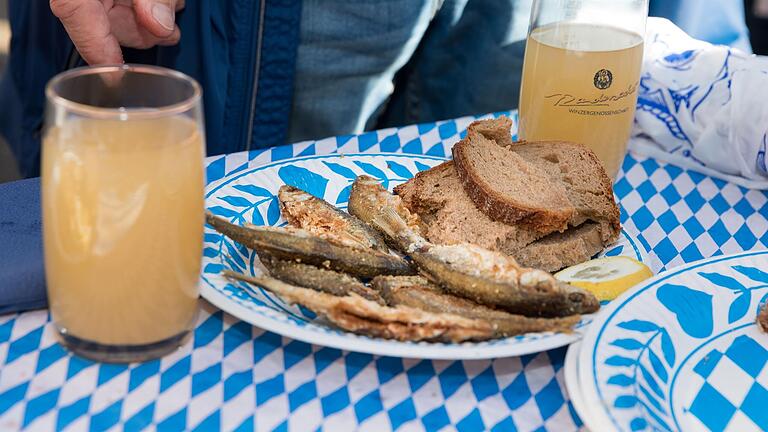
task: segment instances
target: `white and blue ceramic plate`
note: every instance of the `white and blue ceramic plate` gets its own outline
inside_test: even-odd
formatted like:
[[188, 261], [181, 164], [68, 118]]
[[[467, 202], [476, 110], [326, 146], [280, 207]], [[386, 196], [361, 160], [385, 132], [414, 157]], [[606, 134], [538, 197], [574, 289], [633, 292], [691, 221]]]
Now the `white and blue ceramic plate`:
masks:
[[591, 415], [584, 419], [589, 429], [630, 431], [663, 430], [708, 431], [768, 431], [768, 336], [757, 329], [756, 318], [761, 304], [768, 300], [768, 250], [711, 259], [692, 264], [661, 274], [624, 294], [600, 313], [585, 335], [578, 360], [580, 394]]
[[[317, 322], [314, 314], [301, 307], [286, 304], [277, 296], [261, 289], [250, 289], [246, 284], [233, 282], [221, 276], [220, 271], [227, 269], [248, 274], [260, 273], [258, 259], [255, 253], [206, 227], [202, 275], [200, 287], [202, 296], [221, 309], [260, 328], [302, 341], [346, 350], [398, 357], [440, 359], [481, 359], [523, 355], [547, 350], [566, 345], [580, 338], [579, 334], [534, 333], [516, 337], [479, 343], [448, 344], [436, 343], [407, 343], [360, 336], [338, 330]], [[281, 185], [288, 184], [301, 188], [342, 208], [346, 208], [352, 182], [359, 175], [365, 174], [380, 179], [389, 190], [414, 176], [417, 172], [431, 168], [446, 160], [438, 157], [401, 154], [355, 154], [314, 156], [286, 160], [238, 172], [210, 185], [206, 191], [206, 207], [214, 213], [237, 224], [276, 225], [285, 224], [281, 218], [276, 194]], [[623, 232], [619, 242], [606, 249], [602, 255], [626, 255], [642, 261], [647, 259], [636, 241]], [[592, 317], [586, 315], [577, 327], [581, 329], [591, 321]]]

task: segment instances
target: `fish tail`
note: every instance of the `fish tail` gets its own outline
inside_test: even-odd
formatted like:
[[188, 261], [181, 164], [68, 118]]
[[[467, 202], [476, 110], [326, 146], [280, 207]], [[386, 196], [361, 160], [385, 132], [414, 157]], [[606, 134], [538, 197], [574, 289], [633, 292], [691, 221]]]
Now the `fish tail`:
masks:
[[407, 225], [400, 215], [391, 208], [384, 208], [381, 212], [373, 218], [373, 223], [378, 227], [384, 231], [384, 233], [393, 238], [397, 238], [402, 231], [409, 229]]
[[282, 297], [288, 302], [293, 302], [292, 291], [292, 286], [270, 277], [264, 275], [260, 276], [251, 276], [229, 270], [223, 270], [222, 275], [229, 279], [240, 281], [258, 287], [265, 289]]

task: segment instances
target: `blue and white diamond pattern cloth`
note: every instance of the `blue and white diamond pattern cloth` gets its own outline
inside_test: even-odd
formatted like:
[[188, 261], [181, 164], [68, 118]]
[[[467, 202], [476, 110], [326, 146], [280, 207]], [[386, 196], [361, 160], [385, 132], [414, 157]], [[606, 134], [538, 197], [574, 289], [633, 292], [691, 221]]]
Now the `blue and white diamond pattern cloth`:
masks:
[[763, 429], [768, 426], [768, 413], [765, 409], [765, 401], [768, 401], [768, 350], [751, 339], [743, 335], [734, 339], [724, 351], [714, 349], [698, 362], [692, 371], [701, 378], [699, 386], [694, 387], [696, 396], [690, 406], [690, 412], [706, 427], [712, 430], [733, 430], [742, 431]]
[[[204, 304], [192, 340], [173, 355], [143, 364], [126, 366], [97, 364], [71, 356], [56, 344], [46, 310], [0, 317], [0, 430], [47, 430], [67, 428], [71, 430], [254, 430], [345, 430], [364, 428], [371, 430], [467, 430], [574, 431], [582, 424], [569, 405], [562, 374], [564, 349], [515, 358], [471, 361], [439, 361], [413, 360], [354, 353], [299, 342], [260, 330]], [[659, 265], [671, 268], [697, 258], [768, 247], [768, 195], [632, 154], [628, 155], [616, 189], [626, 230], [633, 233]], [[286, 158], [332, 153], [397, 152], [445, 157], [472, 119], [465, 118], [432, 124], [391, 129], [208, 159], [208, 177], [212, 187], [228, 174]]]

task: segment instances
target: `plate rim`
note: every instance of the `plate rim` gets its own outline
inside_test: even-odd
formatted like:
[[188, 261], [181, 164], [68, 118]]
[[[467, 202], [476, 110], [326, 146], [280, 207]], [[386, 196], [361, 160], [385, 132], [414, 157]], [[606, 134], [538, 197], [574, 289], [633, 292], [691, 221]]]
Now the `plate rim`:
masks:
[[598, 313], [585, 331], [582, 340], [582, 348], [579, 355], [579, 382], [582, 394], [597, 408], [591, 413], [597, 418], [610, 425], [616, 430], [622, 431], [621, 426], [611, 414], [611, 408], [607, 406], [606, 400], [602, 397], [602, 393], [596, 382], [596, 363], [592, 361], [596, 357], [597, 343], [605, 330], [607, 322], [612, 319], [620, 310], [643, 292], [668, 279], [702, 266], [750, 257], [768, 255], [768, 249], [761, 249], [707, 258], [689, 263], [658, 274], [623, 294]]
[[[483, 360], [508, 357], [515, 357], [547, 351], [569, 345], [583, 337], [584, 328], [594, 323], [594, 314], [581, 316], [592, 318], [590, 322], [576, 329], [571, 334], [559, 333], [527, 343], [467, 347], [462, 344], [432, 344], [427, 342], [419, 343], [379, 340], [372, 337], [353, 341], [355, 348], [350, 348], [350, 340], [346, 334], [319, 333], [308, 327], [292, 325], [266, 315], [260, 315], [235, 301], [215, 287], [202, 271], [198, 283], [201, 296], [223, 311], [254, 326], [289, 338], [316, 345], [320, 345], [343, 350], [386, 356], [394, 356], [404, 358], [442, 360]], [[375, 153], [333, 153], [292, 157], [234, 172], [206, 185], [205, 197], [206, 201], [216, 192], [227, 185], [245, 176], [288, 163], [321, 159], [340, 159], [346, 157], [393, 157], [420, 160], [429, 160], [443, 162], [451, 159], [444, 157], [420, 154], [377, 152]], [[638, 240], [621, 227], [622, 232], [638, 258], [647, 257], [649, 252], [642, 254], [638, 244]], [[531, 344], [535, 344], [536, 349], [531, 349]]]

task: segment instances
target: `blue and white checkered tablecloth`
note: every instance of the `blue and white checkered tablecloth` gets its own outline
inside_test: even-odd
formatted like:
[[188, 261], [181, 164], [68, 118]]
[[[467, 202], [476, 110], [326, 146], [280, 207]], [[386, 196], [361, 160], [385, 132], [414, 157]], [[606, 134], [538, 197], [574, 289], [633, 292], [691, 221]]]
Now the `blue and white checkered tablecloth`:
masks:
[[[569, 402], [563, 379], [564, 348], [529, 356], [483, 361], [427, 361], [373, 356], [306, 344], [263, 331], [225, 314], [204, 302], [192, 341], [164, 359], [141, 364], [123, 365], [97, 364], [68, 354], [56, 343], [47, 310], [0, 317], [0, 430], [50, 430], [54, 429], [85, 430], [332, 430], [416, 430], [573, 431], [582, 425]], [[622, 204], [622, 218], [626, 230], [636, 235], [658, 265], [668, 268], [710, 256], [768, 247], [768, 192], [752, 190], [630, 153], [614, 189]], [[327, 139], [209, 159], [207, 173], [210, 182], [251, 166], [291, 157], [336, 152], [400, 152], [446, 156], [472, 118], [462, 119]]]

